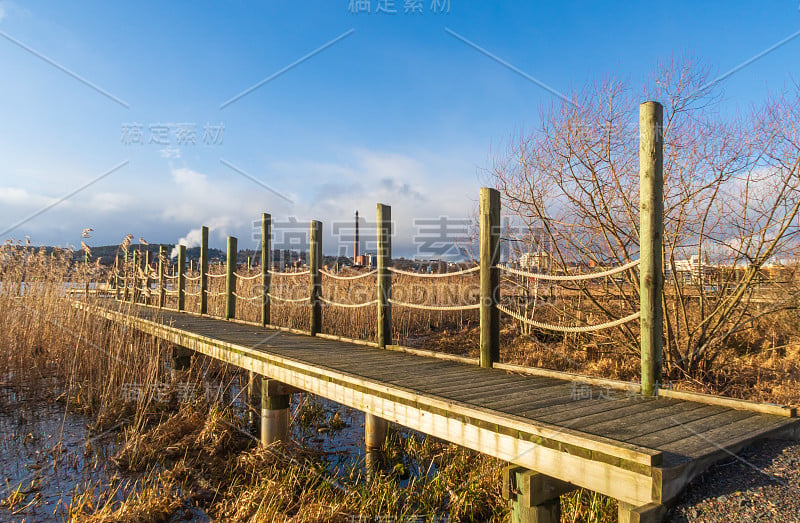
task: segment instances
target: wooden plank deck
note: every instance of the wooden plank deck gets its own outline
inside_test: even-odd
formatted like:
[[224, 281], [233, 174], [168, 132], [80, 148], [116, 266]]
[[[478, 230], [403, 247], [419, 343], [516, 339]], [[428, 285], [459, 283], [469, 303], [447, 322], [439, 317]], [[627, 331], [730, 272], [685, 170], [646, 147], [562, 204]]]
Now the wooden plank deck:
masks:
[[771, 407], [746, 408], [746, 404], [718, 405], [681, 398], [645, 398], [624, 388], [616, 389], [547, 376], [513, 374], [506, 371], [328, 339], [324, 339], [213, 318], [108, 301], [103, 307], [89, 309], [110, 320], [129, 322], [133, 327], [155, 336], [377, 416], [567, 482], [605, 494], [635, 506], [668, 503], [696, 475], [713, 463], [759, 438], [800, 436], [800, 425], [794, 413]]

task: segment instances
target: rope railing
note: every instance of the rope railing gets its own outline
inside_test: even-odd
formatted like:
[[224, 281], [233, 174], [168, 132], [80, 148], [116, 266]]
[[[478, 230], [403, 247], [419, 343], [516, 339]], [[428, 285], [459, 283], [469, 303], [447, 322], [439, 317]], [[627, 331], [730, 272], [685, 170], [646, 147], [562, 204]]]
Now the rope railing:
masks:
[[497, 268], [503, 271], [520, 276], [543, 280], [556, 281], [580, 281], [601, 278], [613, 275], [630, 269], [638, 266], [641, 260], [635, 260], [624, 265], [601, 272], [575, 275], [552, 275], [529, 272], [498, 265]]
[[295, 303], [299, 303], [309, 301], [310, 297], [306, 297], [298, 299], [292, 299], [275, 296], [270, 293], [266, 295], [270, 297], [270, 298], [280, 302]]
[[355, 304], [347, 304], [326, 299], [320, 296], [320, 301], [328, 305], [346, 308], [360, 308], [378, 304], [379, 303], [378, 299], [367, 302]]
[[224, 296], [228, 293], [224, 292], [213, 292], [209, 290], [208, 289], [207, 294], [209, 297]]
[[198, 281], [201, 279], [201, 275], [200, 275], [193, 277], [186, 275], [185, 278], [186, 281]]
[[301, 276], [310, 274], [310, 270], [301, 271], [295, 272], [284, 272], [269, 270], [269, 274], [275, 276], [284, 276], [288, 277]]
[[498, 303], [497, 307], [500, 311], [517, 320], [540, 329], [566, 333], [580, 333], [591, 332], [617, 326], [639, 318], [640, 316], [640, 310], [629, 315], [619, 319], [600, 324], [585, 326], [568, 327], [543, 323], [525, 317], [508, 309]]
[[261, 274], [259, 273], [256, 274], [251, 276], [245, 276], [241, 275], [238, 273], [234, 273], [237, 279], [244, 280], [253, 280], [257, 278], [261, 278]]
[[177, 274], [173, 275], [165, 275], [164, 278], [170, 280], [174, 279], [178, 279], [179, 277], [179, 275]]
[[209, 278], [225, 278], [227, 275], [223, 273], [224, 274], [218, 274], [206, 273], [206, 276]]
[[247, 301], [249, 301], [257, 299], [261, 299], [262, 297], [261, 295], [257, 295], [249, 297], [245, 297], [238, 294], [239, 293], [234, 292], [233, 294], [236, 298], [241, 299]]
[[480, 266], [476, 266], [471, 268], [452, 272], [442, 273], [435, 273], [427, 274], [401, 270], [393, 267], [389, 267], [388, 270], [393, 273], [416, 277], [429, 278], [439, 278], [459, 276], [476, 272], [480, 270]]
[[413, 304], [393, 299], [388, 300], [391, 304], [415, 309], [439, 311], [459, 311], [479, 309], [481, 304], [479, 304], [456, 306], [441, 306], [417, 304]]
[[363, 274], [359, 274], [352, 276], [343, 276], [321, 269], [320, 273], [330, 278], [337, 280], [354, 280], [363, 278], [377, 274], [377, 270], [373, 270]]
[[184, 294], [187, 296], [200, 296], [201, 294], [201, 292], [194, 292], [184, 291]]

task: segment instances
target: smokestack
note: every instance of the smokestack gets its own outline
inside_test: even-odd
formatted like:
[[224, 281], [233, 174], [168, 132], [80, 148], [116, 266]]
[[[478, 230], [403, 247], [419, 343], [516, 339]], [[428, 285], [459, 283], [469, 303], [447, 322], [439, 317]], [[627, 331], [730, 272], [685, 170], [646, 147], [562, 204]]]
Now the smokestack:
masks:
[[357, 263], [357, 258], [359, 254], [359, 227], [358, 212], [356, 209], [355, 214], [355, 232], [354, 249], [354, 253], [353, 262], [355, 266]]

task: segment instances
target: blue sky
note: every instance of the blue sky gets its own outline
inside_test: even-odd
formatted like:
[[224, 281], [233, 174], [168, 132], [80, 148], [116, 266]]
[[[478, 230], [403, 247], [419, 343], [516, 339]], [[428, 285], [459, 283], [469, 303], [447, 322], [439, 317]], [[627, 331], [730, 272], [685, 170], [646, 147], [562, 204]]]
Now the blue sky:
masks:
[[[391, 204], [396, 225], [395, 254], [415, 256], [414, 218], [467, 218], [473, 210], [482, 171], [513, 133], [536, 126], [542, 108], [552, 103], [554, 95], [605, 77], [622, 77], [638, 83], [656, 60], [689, 53], [722, 74], [800, 30], [799, 0], [762, 2], [537, 2], [430, 0], [419, 2], [422, 12], [405, 13], [406, 0], [361, 2], [370, 12], [353, 13], [350, 0], [287, 2], [73, 2], [0, 0], [0, 226], [4, 239], [30, 237], [34, 244], [77, 245], [83, 228], [95, 229], [89, 245], [118, 243], [127, 233], [155, 242], [192, 241], [200, 224], [212, 226], [212, 244], [222, 246], [226, 234], [238, 235], [241, 247], [253, 247], [252, 222], [265, 210], [277, 221], [322, 219], [326, 254], [351, 242], [330, 235], [334, 221], [349, 222], [355, 208], [372, 221], [376, 202]], [[725, 79], [723, 110], [732, 112], [761, 102], [768, 94], [798, 79], [799, 36]], [[474, 43], [550, 89], [545, 88], [475, 49], [453, 34]], [[285, 71], [225, 107], [220, 105], [280, 71]], [[115, 168], [119, 168], [62, 202], [63, 197]], [[158, 143], [158, 129], [166, 129], [168, 143]], [[292, 68], [286, 68], [315, 50], [320, 50]], [[397, 13], [376, 13], [379, 6]]]

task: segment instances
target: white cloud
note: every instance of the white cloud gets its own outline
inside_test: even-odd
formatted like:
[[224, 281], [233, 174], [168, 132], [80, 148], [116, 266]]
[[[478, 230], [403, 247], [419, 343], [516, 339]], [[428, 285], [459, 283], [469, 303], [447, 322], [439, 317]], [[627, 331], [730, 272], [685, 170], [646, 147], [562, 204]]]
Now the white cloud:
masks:
[[41, 207], [54, 203], [57, 199], [43, 195], [30, 193], [27, 189], [11, 187], [0, 187], [0, 203], [11, 206], [16, 206], [29, 208], [32, 207]]

